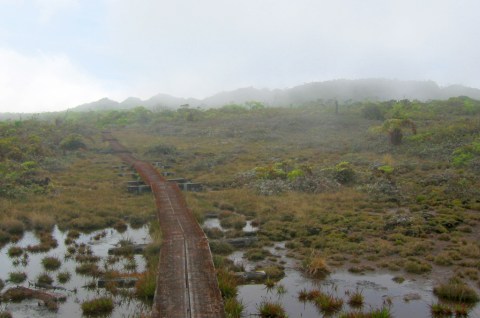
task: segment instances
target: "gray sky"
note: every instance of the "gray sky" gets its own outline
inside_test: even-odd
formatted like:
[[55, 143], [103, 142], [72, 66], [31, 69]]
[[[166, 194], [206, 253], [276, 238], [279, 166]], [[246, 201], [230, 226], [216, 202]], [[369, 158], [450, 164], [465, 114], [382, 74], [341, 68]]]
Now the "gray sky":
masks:
[[60, 110], [104, 97], [121, 100], [129, 96], [147, 98], [160, 92], [177, 96], [202, 98], [218, 92], [248, 86], [263, 88], [286, 88], [307, 82], [346, 78], [351, 79], [377, 77], [397, 79], [433, 80], [442, 85], [457, 84], [480, 87], [480, 0], [330, 0], [201, 0], [0, 0], [0, 111], [31, 112]]

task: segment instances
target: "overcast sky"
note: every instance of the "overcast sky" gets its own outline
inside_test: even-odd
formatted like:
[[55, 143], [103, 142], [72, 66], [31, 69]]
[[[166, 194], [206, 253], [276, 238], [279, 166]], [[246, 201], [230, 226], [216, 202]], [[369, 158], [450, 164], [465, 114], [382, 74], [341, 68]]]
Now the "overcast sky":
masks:
[[129, 96], [147, 98], [158, 93], [165, 93], [180, 97], [205, 97], [221, 91], [250, 86], [261, 88], [285, 88], [308, 82], [345, 78], [350, 79], [380, 77], [395, 79], [433, 80], [442, 85], [457, 84], [480, 87], [480, 0], [193, 0], [0, 0], [0, 112], [32, 112], [61, 110], [105, 97], [120, 101]]

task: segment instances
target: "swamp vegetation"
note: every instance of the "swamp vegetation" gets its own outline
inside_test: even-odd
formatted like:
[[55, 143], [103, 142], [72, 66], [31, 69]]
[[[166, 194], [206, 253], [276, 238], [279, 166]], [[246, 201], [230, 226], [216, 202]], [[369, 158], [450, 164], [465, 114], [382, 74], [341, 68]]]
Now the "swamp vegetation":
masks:
[[[240, 317], [244, 306], [238, 298], [238, 273], [246, 270], [228, 257], [234, 250], [243, 250], [246, 261], [256, 261], [257, 269], [267, 273], [269, 285], [278, 282], [284, 275], [285, 264], [269, 250], [278, 242], [284, 244], [287, 255], [308, 278], [321, 280], [333, 272], [341, 270], [359, 275], [371, 273], [393, 273], [398, 281], [423, 279], [433, 282], [432, 294], [439, 298], [430, 307], [432, 316], [449, 316], [443, 312], [477, 311], [480, 280], [480, 102], [462, 96], [443, 101], [418, 102], [409, 100], [382, 102], [343, 103], [336, 110], [333, 103], [318, 101], [287, 108], [265, 107], [258, 102], [204, 110], [184, 106], [177, 110], [151, 111], [141, 107], [128, 111], [115, 111], [55, 114], [26, 120], [0, 122], [0, 244], [8, 247], [8, 256], [19, 263], [31, 253], [47, 252], [57, 246], [51, 232], [56, 227], [69, 233], [66, 239], [79, 256], [77, 270], [98, 279], [102, 270], [74, 245], [78, 235], [113, 227], [120, 230], [128, 224], [133, 227], [149, 224], [153, 242], [145, 251], [148, 267], [139, 275], [138, 286], [131, 294], [140, 299], [152, 299], [155, 288], [155, 271], [161, 235], [155, 222], [155, 209], [151, 196], [127, 194], [125, 182], [136, 177], [114, 167], [122, 165], [101, 140], [101, 132], [107, 128], [129, 149], [140, 158], [160, 163], [159, 170], [173, 174], [170, 178], [185, 178], [202, 184], [204, 192], [185, 192], [189, 206], [200, 223], [212, 215], [218, 218], [220, 227], [205, 230], [210, 239], [220, 286], [229, 317]], [[318, 290], [319, 294], [309, 301], [339, 317], [373, 317], [373, 313], [354, 309], [362, 301], [360, 293], [343, 298]], [[54, 272], [62, 266], [62, 255], [46, 255], [42, 261], [44, 273], [52, 280], [61, 274]], [[281, 303], [258, 303], [258, 314], [263, 317], [282, 317], [286, 315]], [[27, 231], [32, 231], [38, 239], [38, 244], [21, 248], [15, 245]], [[22, 283], [22, 266], [1, 280]], [[255, 237], [247, 247], [233, 247], [230, 239]], [[376, 318], [395, 316], [387, 306], [374, 309]], [[111, 296], [106, 295], [98, 302], [109, 313]], [[256, 229], [252, 234], [243, 230], [247, 223]], [[90, 308], [97, 303], [89, 300], [83, 307]]]

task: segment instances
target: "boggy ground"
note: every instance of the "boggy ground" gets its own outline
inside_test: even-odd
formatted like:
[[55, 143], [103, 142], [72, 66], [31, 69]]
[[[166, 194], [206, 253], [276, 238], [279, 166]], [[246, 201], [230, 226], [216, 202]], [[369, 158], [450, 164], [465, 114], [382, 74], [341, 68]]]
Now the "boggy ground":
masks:
[[[480, 252], [479, 238], [480, 214], [478, 166], [480, 151], [478, 130], [480, 126], [478, 113], [465, 108], [471, 100], [459, 98], [446, 102], [421, 103], [404, 101], [396, 103], [343, 105], [338, 115], [328, 107], [305, 106], [297, 108], [248, 110], [231, 106], [215, 111], [190, 110], [191, 117], [178, 115], [189, 110], [159, 114], [147, 125], [116, 131], [119, 140], [145, 157], [172, 165], [177, 177], [186, 177], [205, 185], [208, 191], [187, 194], [188, 203], [200, 221], [208, 213], [216, 213], [232, 224], [250, 219], [259, 225], [257, 249], [277, 241], [285, 241], [291, 255], [307, 265], [312, 255], [323, 257], [331, 268], [344, 268], [354, 272], [390, 270], [406, 277], [424, 276], [440, 283], [452, 277], [460, 278], [478, 291], [479, 286]], [[397, 123], [403, 138], [399, 145], [392, 144], [392, 128]], [[400, 124], [407, 116], [415, 125], [415, 130]], [[381, 118], [372, 117], [368, 110], [373, 107], [379, 110]], [[243, 235], [233, 230], [227, 236]]]
[[[100, 140], [99, 129], [109, 128], [120, 141], [140, 158], [159, 161], [170, 167], [162, 170], [174, 172], [174, 177], [185, 177], [204, 184], [206, 192], [186, 193], [188, 202], [200, 222], [207, 213], [215, 213], [232, 229], [224, 235], [230, 238], [241, 235], [242, 224], [248, 219], [260, 227], [257, 244], [247, 249], [253, 257], [270, 258], [263, 250], [277, 241], [285, 241], [289, 254], [307, 267], [313, 259], [323, 259], [331, 269], [342, 267], [353, 272], [390, 270], [404, 276], [414, 277], [420, 275], [444, 283], [454, 276], [479, 291], [479, 278], [480, 164], [480, 103], [466, 98], [455, 98], [448, 101], [417, 102], [405, 101], [378, 103], [352, 103], [340, 105], [338, 114], [331, 105], [320, 101], [297, 107], [283, 108], [246, 107], [241, 105], [230, 105], [214, 110], [202, 110], [185, 107], [178, 110], [153, 112], [140, 108], [134, 110], [79, 114], [70, 114], [87, 147], [71, 151], [64, 147], [65, 169], [51, 170], [52, 190], [42, 194], [29, 194], [20, 198], [0, 198], [1, 238], [4, 242], [16, 237], [24, 228], [53, 226], [57, 222], [61, 228], [74, 228], [87, 231], [112, 225], [117, 222], [148, 218], [155, 211], [150, 196], [134, 196], [125, 194], [121, 179], [109, 166], [118, 164], [115, 158], [98, 152], [105, 149]], [[11, 160], [15, 159], [18, 152], [10, 151]], [[29, 168], [30, 164], [18, 168]]]
[[[115, 231], [122, 233], [130, 226], [138, 228], [148, 225], [153, 242], [148, 245], [144, 254], [148, 266], [135, 273], [138, 283], [133, 288], [121, 294], [127, 298], [135, 297], [151, 305], [155, 288], [155, 276], [160, 240], [160, 235], [153, 198], [149, 196], [137, 196], [126, 192], [126, 181], [136, 177], [119, 175], [130, 170], [115, 168], [124, 164], [115, 156], [108, 154], [108, 145], [102, 142], [99, 134], [85, 134], [82, 138], [86, 146], [79, 149], [57, 152], [50, 135], [46, 134], [41, 146], [50, 149], [40, 154], [34, 154], [29, 158], [17, 158], [15, 162], [8, 151], [15, 147], [15, 143], [1, 149], [7, 156], [0, 158], [0, 172], [5, 178], [0, 186], [2, 192], [0, 196], [0, 244], [4, 249], [1, 262], [7, 264], [10, 257], [13, 265], [4, 268], [9, 270], [8, 275], [1, 275], [0, 280], [3, 293], [15, 283], [12, 279], [15, 273], [26, 269], [31, 260], [46, 255], [54, 255], [51, 259], [45, 258], [43, 265], [47, 271], [55, 271], [59, 262], [63, 267], [72, 258], [79, 263], [77, 273], [95, 277], [86, 285], [97, 285], [97, 279], [113, 275], [127, 275], [121, 271], [112, 271], [107, 268], [111, 263], [120, 260], [120, 256], [106, 256], [106, 246], [98, 255], [88, 249], [86, 254], [76, 255], [76, 251], [91, 245], [79, 246], [77, 240], [81, 233], [100, 233], [91, 237], [94, 243], [110, 235], [105, 234]], [[59, 274], [57, 280], [50, 280], [56, 275], [49, 272], [50, 277], [42, 284], [49, 288], [51, 284], [63, 286], [64, 281], [70, 279], [71, 272]], [[110, 300], [114, 299], [117, 303], [117, 288], [100, 292]], [[65, 311], [71, 302], [69, 293], [67, 305], [52, 306], [50, 315], [55, 315], [56, 310]], [[31, 168], [28, 173], [14, 175], [16, 167], [26, 170], [26, 161]], [[35, 128], [38, 124], [27, 122], [23, 125], [30, 127], [33, 132], [41, 134], [43, 130]], [[13, 315], [22, 315], [23, 307], [18, 305], [12, 305]], [[81, 281], [79, 285], [69, 285], [70, 289], [83, 290], [85, 283]], [[26, 237], [35, 242], [25, 246], [20, 246]], [[37, 278], [30, 271], [26, 276], [31, 283]], [[123, 306], [116, 306], [115, 315], [122, 315]], [[149, 311], [139, 307], [138, 312], [128, 313], [140, 315]], [[35, 183], [49, 177], [49, 183], [45, 185]], [[132, 271], [135, 264], [132, 260], [130, 268], [125, 264], [125, 271]], [[69, 233], [64, 235], [65, 242], [59, 241], [58, 233]], [[80, 315], [78, 300], [75, 304], [75, 315]], [[43, 307], [31, 311], [41, 315]], [[18, 282], [28, 286], [24, 278]], [[115, 242], [104, 242], [107, 247]], [[130, 251], [126, 251], [128, 257], [132, 258]], [[126, 237], [124, 241], [128, 243], [130, 238]], [[41, 125], [49, 127], [47, 122]]]

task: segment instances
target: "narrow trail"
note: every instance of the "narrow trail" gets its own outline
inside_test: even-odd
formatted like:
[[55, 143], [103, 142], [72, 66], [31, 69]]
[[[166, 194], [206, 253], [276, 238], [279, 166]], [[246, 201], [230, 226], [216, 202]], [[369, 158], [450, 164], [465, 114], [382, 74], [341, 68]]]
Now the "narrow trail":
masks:
[[170, 183], [150, 164], [136, 158], [108, 132], [103, 132], [103, 139], [109, 143], [114, 153], [118, 155], [124, 162], [132, 166], [138, 173], [146, 184], [150, 185], [155, 198], [158, 218], [162, 233], [162, 242], [157, 279], [157, 284], [152, 313], [152, 317], [173, 318], [225, 318], [223, 303], [216, 277], [211, 254], [206, 236], [189, 209], [179, 188], [175, 183]]

